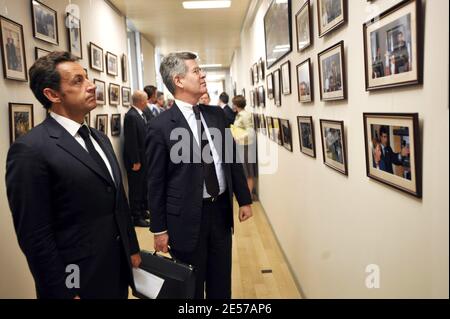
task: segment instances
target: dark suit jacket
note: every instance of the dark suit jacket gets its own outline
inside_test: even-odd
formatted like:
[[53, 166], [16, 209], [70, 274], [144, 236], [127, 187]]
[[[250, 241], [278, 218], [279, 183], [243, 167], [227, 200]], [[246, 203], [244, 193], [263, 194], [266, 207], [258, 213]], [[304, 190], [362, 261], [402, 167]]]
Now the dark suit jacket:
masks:
[[236, 115], [235, 111], [234, 113], [233, 111], [229, 105], [226, 105], [223, 110], [224, 110], [227, 121], [228, 127], [232, 124], [234, 123]]
[[143, 112], [145, 117], [146, 117], [147, 123], [148, 124], [149, 124], [151, 120], [155, 117], [152, 112], [147, 105], [146, 107], [145, 107]]
[[[139, 248], [135, 232], [131, 222], [128, 204], [122, 184], [121, 173], [110, 141], [103, 133], [91, 128], [92, 135], [100, 145], [111, 164], [115, 181], [115, 185], [105, 177], [97, 164], [75, 139], [58, 123], [51, 116], [13, 144], [8, 152], [6, 174], [7, 195], [19, 244], [26, 257], [36, 285], [38, 298], [72, 298], [78, 293], [83, 297], [83, 287], [92, 286], [93, 274], [104, 271], [118, 277], [121, 267], [115, 264], [110, 265], [107, 251], [121, 240], [126, 256], [139, 252]], [[68, 290], [65, 284], [67, 274], [66, 269], [67, 264], [76, 264], [80, 267], [81, 286], [79, 291]], [[129, 256], [124, 264], [128, 263], [129, 275], [131, 275], [131, 266]], [[104, 291], [106, 295], [115, 295], [110, 291]], [[96, 291], [109, 288], [96, 287]]]
[[[203, 169], [199, 155], [200, 149], [186, 120], [176, 104], [170, 109], [162, 113], [150, 123], [146, 141], [146, 150], [149, 163], [147, 178], [148, 186], [148, 197], [151, 216], [150, 221], [150, 228], [152, 232], [156, 233], [168, 230], [170, 244], [176, 250], [183, 252], [192, 252], [195, 248], [199, 237], [203, 200]], [[199, 105], [209, 129], [215, 128], [221, 131], [222, 137], [222, 148], [216, 148], [222, 159], [230, 205], [230, 209], [226, 217], [228, 227], [233, 228], [232, 198], [234, 193], [240, 206], [248, 205], [252, 203], [251, 197], [244, 174], [242, 164], [236, 162], [236, 152], [234, 152], [231, 163], [225, 163], [225, 137], [235, 145], [229, 130], [225, 130], [226, 126], [226, 119], [223, 110], [219, 107]], [[175, 144], [178, 148], [182, 144], [184, 148], [181, 153], [187, 152], [194, 161], [177, 163], [171, 161], [170, 153]], [[171, 133], [178, 128], [186, 129], [183, 131], [188, 133], [188, 139], [183, 139], [174, 133], [175, 139], [171, 138]]]
[[145, 141], [146, 125], [142, 117], [134, 107], [131, 107], [129, 111], [126, 114], [124, 120], [124, 162], [127, 172], [131, 170], [133, 164], [140, 163], [144, 169], [146, 167], [145, 152]]
[[390, 146], [386, 146], [385, 148], [384, 146], [384, 152], [383, 150], [381, 158], [380, 169], [381, 169], [392, 174], [393, 174], [393, 164], [398, 165], [402, 165], [402, 161], [399, 158], [399, 153], [395, 153]]

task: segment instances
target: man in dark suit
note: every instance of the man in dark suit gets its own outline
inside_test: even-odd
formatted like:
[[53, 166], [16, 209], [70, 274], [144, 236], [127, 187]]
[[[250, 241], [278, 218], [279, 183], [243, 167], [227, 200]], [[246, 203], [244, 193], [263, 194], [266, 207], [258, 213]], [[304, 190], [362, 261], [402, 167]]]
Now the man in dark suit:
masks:
[[228, 104], [229, 102], [229, 97], [227, 93], [224, 92], [220, 94], [219, 99], [219, 106], [224, 110], [227, 121], [227, 127], [234, 123], [236, 115], [236, 114]]
[[389, 173], [394, 174], [393, 165], [403, 165], [403, 158], [409, 156], [410, 152], [408, 147], [402, 147], [401, 152], [397, 153], [394, 152], [389, 144], [389, 126], [381, 126], [380, 129], [381, 150], [381, 154], [380, 169], [381, 169]]
[[154, 108], [157, 100], [157, 88], [152, 85], [148, 85], [144, 87], [144, 91], [146, 92], [147, 96], [147, 106], [143, 111], [148, 123], [150, 123], [150, 120], [154, 118], [156, 116], [153, 111]]
[[147, 120], [143, 112], [147, 107], [147, 94], [143, 91], [135, 91], [132, 96], [132, 106], [126, 114], [124, 120], [124, 163], [127, 171], [129, 192], [129, 198], [132, 217], [135, 226], [144, 227], [148, 227], [150, 223], [146, 220], [147, 216], [147, 205], [146, 182], [145, 177], [147, 166], [145, 156], [145, 139]]
[[131, 266], [138, 267], [140, 263], [139, 248], [135, 232], [132, 226], [128, 205], [122, 183], [120, 168], [109, 139], [99, 131], [88, 127], [84, 122], [85, 115], [96, 107], [95, 85], [86, 78], [85, 70], [69, 52], [54, 52], [37, 60], [29, 71], [31, 89], [36, 97], [50, 113], [46, 120], [15, 142], [8, 152], [6, 172], [7, 195], [19, 244], [26, 258], [35, 281], [37, 298], [128, 298], [128, 285], [133, 285]]
[[148, 196], [151, 216], [150, 221], [150, 229], [154, 234], [155, 251], [167, 252], [169, 243], [172, 254], [181, 261], [193, 265], [196, 269], [196, 298], [203, 299], [206, 287], [206, 298], [231, 298], [231, 254], [233, 219], [233, 193], [239, 204], [239, 220], [244, 221], [252, 216], [251, 200], [243, 170], [242, 164], [236, 161], [235, 144], [227, 126], [225, 115], [221, 108], [201, 105], [197, 105], [197, 101], [207, 90], [204, 72], [198, 66], [195, 53], [184, 52], [168, 54], [162, 61], [160, 71], [165, 85], [175, 98], [174, 106], [157, 117], [150, 123], [146, 141], [147, 157], [149, 161], [148, 184]]

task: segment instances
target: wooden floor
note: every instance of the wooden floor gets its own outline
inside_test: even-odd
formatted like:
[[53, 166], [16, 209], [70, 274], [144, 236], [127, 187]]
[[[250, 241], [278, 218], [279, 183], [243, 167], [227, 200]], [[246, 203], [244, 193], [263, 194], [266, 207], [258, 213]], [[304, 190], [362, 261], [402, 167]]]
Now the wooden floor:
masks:
[[[282, 298], [284, 299], [301, 298], [285, 260], [259, 202], [254, 202], [253, 209], [254, 216], [249, 220], [240, 224], [237, 214], [237, 204], [235, 203], [235, 232], [233, 240], [232, 297], [235, 299], [257, 299], [261, 298], [274, 299]], [[153, 251], [153, 236], [147, 228], [136, 228], [137, 234], [141, 249]], [[263, 270], [272, 272], [262, 273]]]

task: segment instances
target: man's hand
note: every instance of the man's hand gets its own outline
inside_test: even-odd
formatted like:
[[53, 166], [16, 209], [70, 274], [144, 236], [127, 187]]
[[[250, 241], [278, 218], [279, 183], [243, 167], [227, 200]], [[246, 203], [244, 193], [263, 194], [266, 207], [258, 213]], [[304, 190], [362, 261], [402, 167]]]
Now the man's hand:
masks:
[[239, 218], [240, 222], [243, 222], [252, 217], [253, 214], [252, 211], [251, 205], [247, 205], [239, 208]]
[[134, 163], [132, 169], [132, 170], [136, 172], [140, 170], [141, 168], [141, 163]]
[[80, 297], [78, 295], [74, 297], [74, 300], [80, 300]]
[[168, 246], [169, 236], [167, 232], [166, 233], [158, 235], [154, 235], [154, 247], [155, 251], [160, 252], [167, 253], [168, 251]]
[[133, 268], [139, 268], [140, 265], [142, 261], [139, 253], [138, 253], [131, 255], [131, 263]]

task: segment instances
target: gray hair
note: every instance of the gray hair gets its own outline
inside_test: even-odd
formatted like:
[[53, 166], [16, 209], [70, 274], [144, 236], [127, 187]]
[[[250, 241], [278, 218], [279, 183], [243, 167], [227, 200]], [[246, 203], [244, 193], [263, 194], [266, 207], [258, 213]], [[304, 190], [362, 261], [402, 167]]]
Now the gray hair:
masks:
[[186, 60], [194, 60], [198, 58], [194, 53], [188, 52], [178, 52], [176, 53], [171, 53], [165, 56], [161, 62], [160, 69], [160, 73], [164, 83], [170, 93], [175, 94], [175, 89], [176, 87], [173, 81], [174, 77], [179, 75], [184, 76], [188, 70], [184, 62]]

